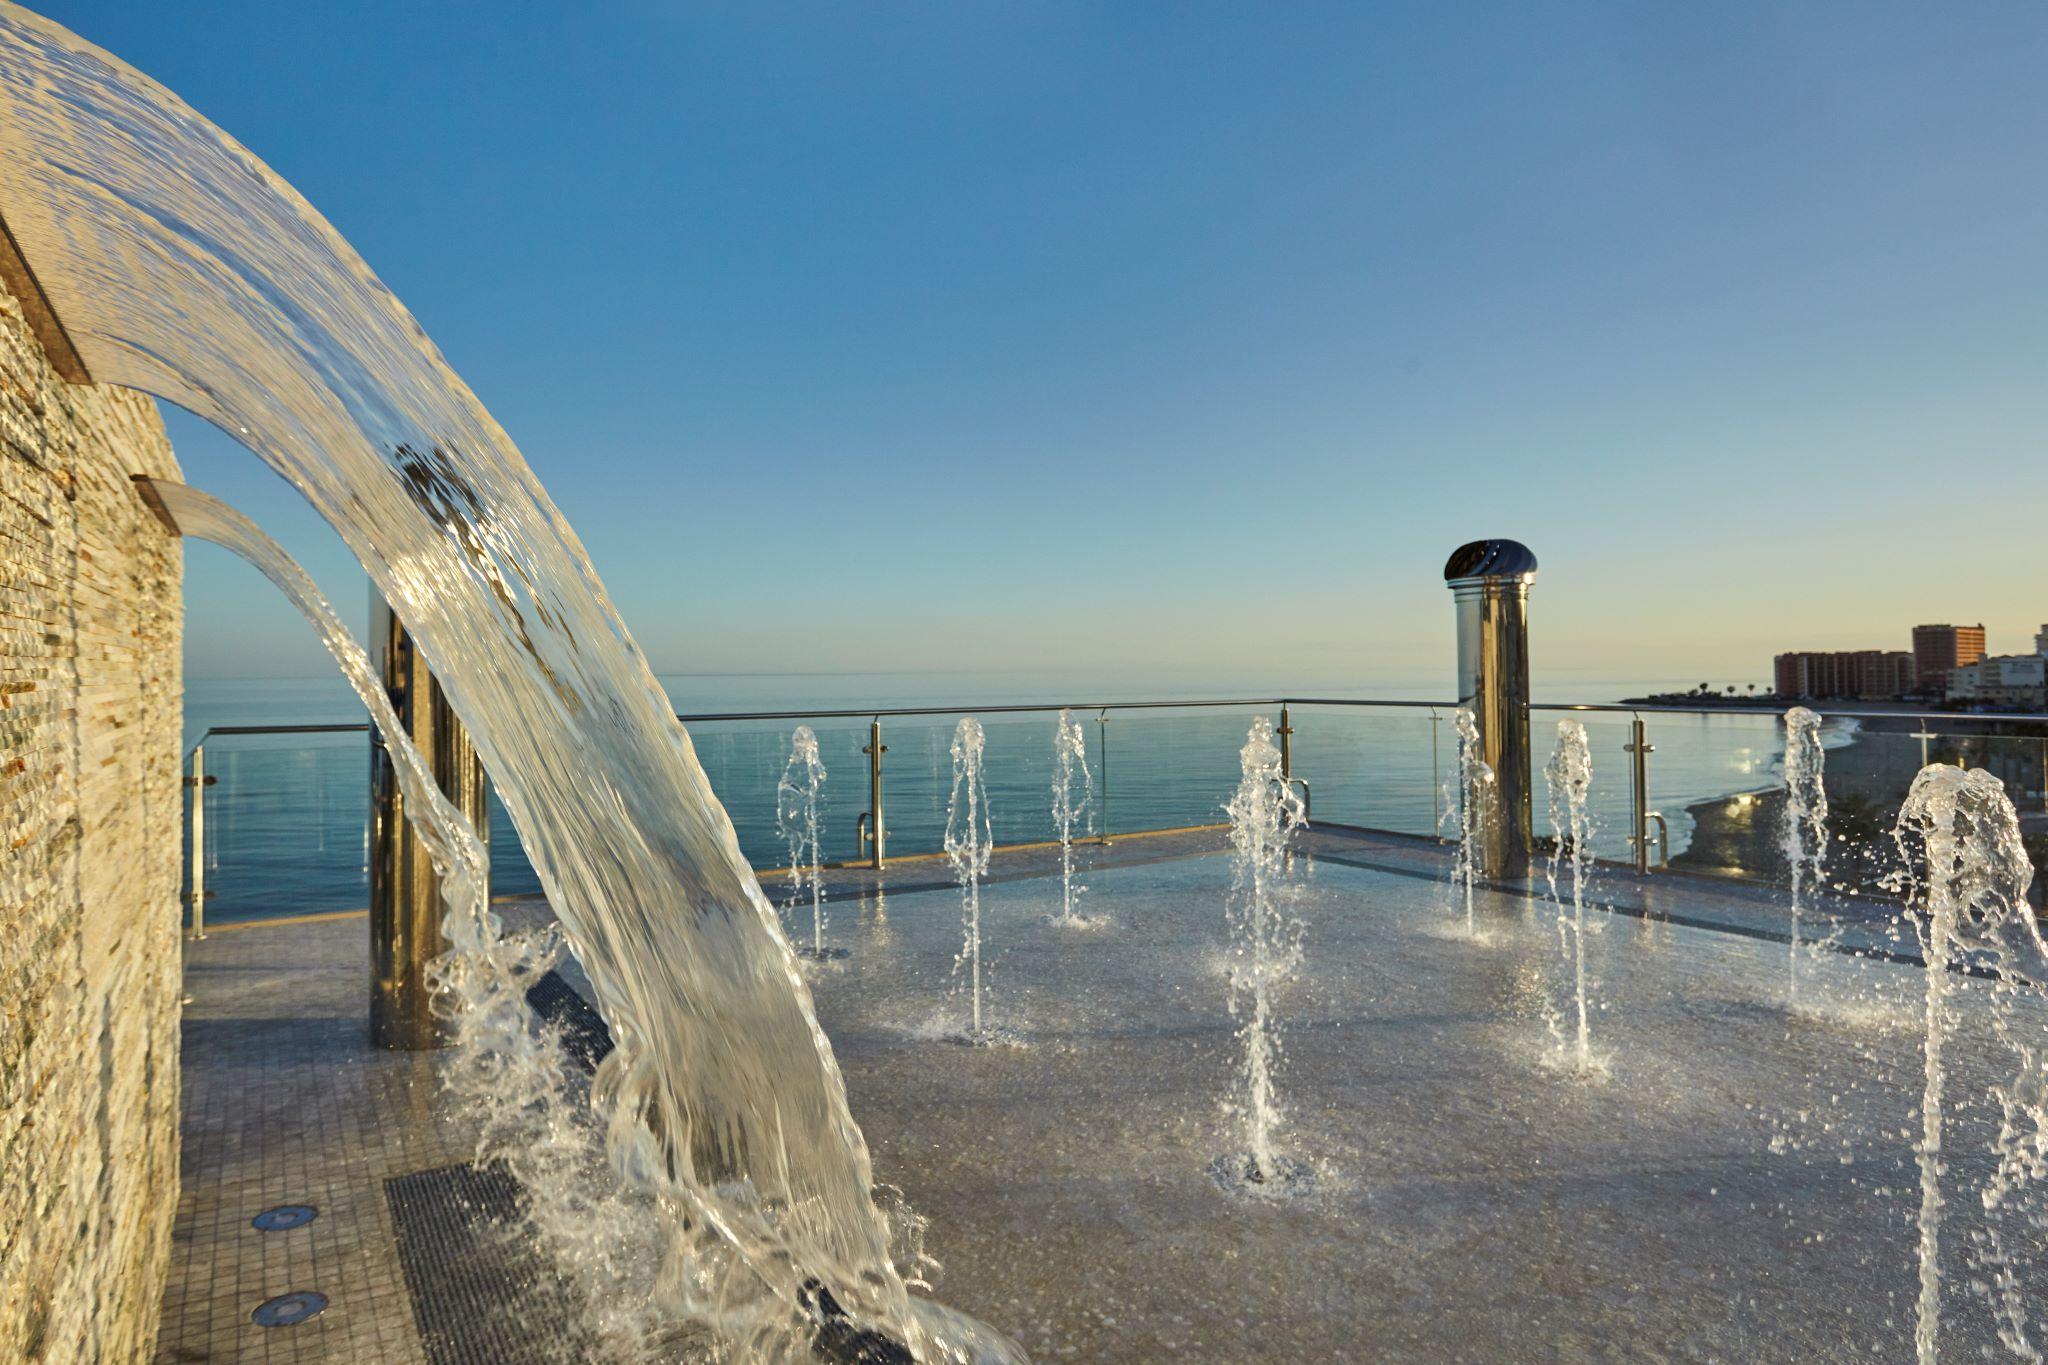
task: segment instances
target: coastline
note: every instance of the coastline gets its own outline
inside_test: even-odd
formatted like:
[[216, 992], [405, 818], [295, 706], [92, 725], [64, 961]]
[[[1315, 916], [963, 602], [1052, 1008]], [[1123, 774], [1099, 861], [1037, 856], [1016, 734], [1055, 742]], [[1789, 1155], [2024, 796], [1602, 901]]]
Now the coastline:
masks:
[[[1923, 763], [1917, 721], [1862, 720], [1847, 742], [1825, 751], [1824, 780], [1829, 803], [1830, 850], [1826, 876], [1842, 890], [1882, 891], [1880, 880], [1893, 869], [1891, 833], [1900, 807]], [[1786, 798], [1782, 786], [1775, 785], [1697, 802], [1685, 808], [1694, 826], [1689, 846], [1670, 860], [1674, 869], [1779, 882], [1789, 880], [1788, 862], [1780, 845]], [[1929, 761], [1958, 761], [1958, 748], [1970, 767], [2002, 767], [1983, 749], [2006, 737], [1982, 732], [1945, 735], [1925, 752]], [[2014, 772], [2000, 772], [2020, 809], [2023, 835], [2040, 865], [2039, 846], [2048, 815], [2031, 809], [2025, 793], [2040, 771], [2022, 762]], [[1967, 717], [1979, 725], [1995, 724], [1996, 717]]]

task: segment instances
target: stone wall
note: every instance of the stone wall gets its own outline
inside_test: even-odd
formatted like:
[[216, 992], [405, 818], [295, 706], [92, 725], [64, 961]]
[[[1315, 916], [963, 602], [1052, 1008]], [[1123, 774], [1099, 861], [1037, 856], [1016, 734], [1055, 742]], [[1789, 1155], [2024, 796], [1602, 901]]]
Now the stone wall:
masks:
[[69, 385], [55, 375], [14, 297], [0, 290], [0, 1361], [143, 1361], [153, 1350], [177, 1191], [180, 914], [181, 543], [147, 512], [130, 483], [131, 473], [178, 474], [155, 404], [126, 390]]

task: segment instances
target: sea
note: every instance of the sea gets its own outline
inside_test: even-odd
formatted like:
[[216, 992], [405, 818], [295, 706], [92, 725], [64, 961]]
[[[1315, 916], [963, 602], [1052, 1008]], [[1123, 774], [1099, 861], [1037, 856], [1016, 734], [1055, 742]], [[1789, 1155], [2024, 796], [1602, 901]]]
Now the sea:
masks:
[[[1370, 687], [1331, 673], [1287, 678], [1226, 672], [1063, 674], [1059, 672], [680, 674], [659, 679], [683, 716], [947, 708], [941, 715], [881, 717], [886, 844], [891, 857], [941, 852], [953, 782], [951, 742], [961, 716], [976, 715], [987, 736], [986, 784], [995, 838], [1002, 844], [1055, 839], [1051, 805], [1055, 711], [1016, 713], [976, 709], [1024, 705], [1071, 706], [1086, 739], [1090, 798], [1080, 834], [1108, 837], [1219, 821], [1239, 775], [1239, 751], [1256, 716], [1280, 720], [1274, 705], [1118, 708], [1122, 704], [1285, 696], [1410, 702], [1440, 699], [1449, 680], [1385, 679]], [[207, 914], [213, 923], [361, 908], [367, 903], [368, 734], [208, 735], [213, 727], [363, 723], [364, 709], [339, 678], [186, 680], [184, 744], [205, 743]], [[1455, 736], [1448, 709], [1319, 704], [1292, 708], [1292, 772], [1307, 784], [1313, 819], [1423, 836], [1440, 833], [1454, 780]], [[827, 862], [859, 857], [858, 816], [869, 808], [868, 759], [872, 715], [697, 721], [685, 728], [751, 863], [768, 874], [788, 867], [788, 846], [776, 823], [777, 793], [796, 724], [812, 727], [825, 766], [819, 840]], [[1691, 839], [1690, 805], [1781, 782], [1782, 729], [1774, 713], [1733, 716], [1649, 715], [1649, 803], [1667, 817], [1674, 856]], [[1595, 851], [1606, 857], [1627, 857], [1630, 802], [1629, 716], [1580, 714], [1593, 744]], [[491, 839], [493, 894], [526, 894], [541, 889], [510, 819], [493, 798]], [[1606, 703], [1681, 687], [1670, 680], [1588, 680], [1534, 689], [1542, 703]], [[1539, 710], [1535, 716], [1536, 827], [1549, 830], [1541, 770], [1562, 715]], [[1846, 722], [1828, 731], [1827, 743], [1847, 743], [1854, 730]]]

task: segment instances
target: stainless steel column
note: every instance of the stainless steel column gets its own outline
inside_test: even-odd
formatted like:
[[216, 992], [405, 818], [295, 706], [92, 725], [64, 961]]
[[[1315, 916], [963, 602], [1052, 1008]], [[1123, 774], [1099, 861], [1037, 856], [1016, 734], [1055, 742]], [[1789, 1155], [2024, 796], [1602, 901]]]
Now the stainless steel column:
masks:
[[1455, 551], [1446, 563], [1444, 577], [1455, 598], [1459, 704], [1472, 710], [1477, 723], [1482, 757], [1495, 771], [1501, 818], [1491, 824], [1482, 852], [1487, 876], [1518, 877], [1527, 874], [1533, 837], [1527, 622], [1528, 592], [1539, 565], [1529, 548], [1512, 540], [1495, 539], [1471, 542]]
[[[370, 923], [372, 980], [370, 1017], [373, 1042], [382, 1047], [409, 1050], [436, 1048], [447, 1042], [442, 1022], [432, 1014], [425, 964], [446, 950], [438, 881], [426, 849], [409, 824], [394, 767], [374, 726], [371, 733]], [[488, 842], [488, 780], [473, 745], [396, 615], [372, 589], [370, 657], [402, 723], [444, 791]]]

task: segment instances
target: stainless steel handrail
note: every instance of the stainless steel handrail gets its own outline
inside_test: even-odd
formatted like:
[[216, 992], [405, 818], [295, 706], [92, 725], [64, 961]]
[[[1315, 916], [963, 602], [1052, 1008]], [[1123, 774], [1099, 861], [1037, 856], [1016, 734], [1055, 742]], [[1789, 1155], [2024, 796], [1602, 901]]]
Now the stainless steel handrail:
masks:
[[831, 709], [684, 714], [678, 713], [677, 720], [688, 723], [789, 719], [839, 719], [1020, 713], [1051, 713], [1063, 710], [1085, 711], [1274, 706], [1285, 704], [1283, 698], [1238, 699], [1148, 700], [1104, 703], [1098, 702], [1013, 703], [980, 705], [972, 704], [916, 707]]
[[[1145, 700], [1118, 702], [1003, 703], [887, 708], [846, 708], [744, 712], [678, 713], [676, 719], [685, 724], [746, 721], [1049, 713], [1062, 710], [1107, 712], [1128, 710], [1189, 709], [1261, 706], [1306, 706], [1428, 710], [1434, 713], [1456, 709], [1457, 702], [1354, 698], [1274, 697], [1264, 698]], [[1783, 712], [1764, 707], [1688, 707], [1658, 704], [1532, 702], [1529, 709], [1548, 712], [1740, 716], [1777, 721]], [[1870, 710], [1811, 707], [1819, 715], [1830, 718], [1904, 720], [1962, 723], [2003, 723], [2048, 725], [2048, 713], [2024, 713]], [[368, 732], [367, 722], [345, 723], [211, 726], [196, 743], [218, 736]]]
[[[1783, 710], [1764, 705], [1723, 707], [1687, 707], [1662, 704], [1532, 703], [1531, 710], [1582, 712], [1749, 716], [1775, 720], [1782, 718]], [[1901, 711], [1831, 708], [1821, 705], [1807, 707], [1823, 717], [1850, 719], [1941, 720], [1983, 722], [2048, 724], [2048, 713], [1959, 712], [1916, 710]], [[1368, 703], [1394, 705], [1407, 703]]]

